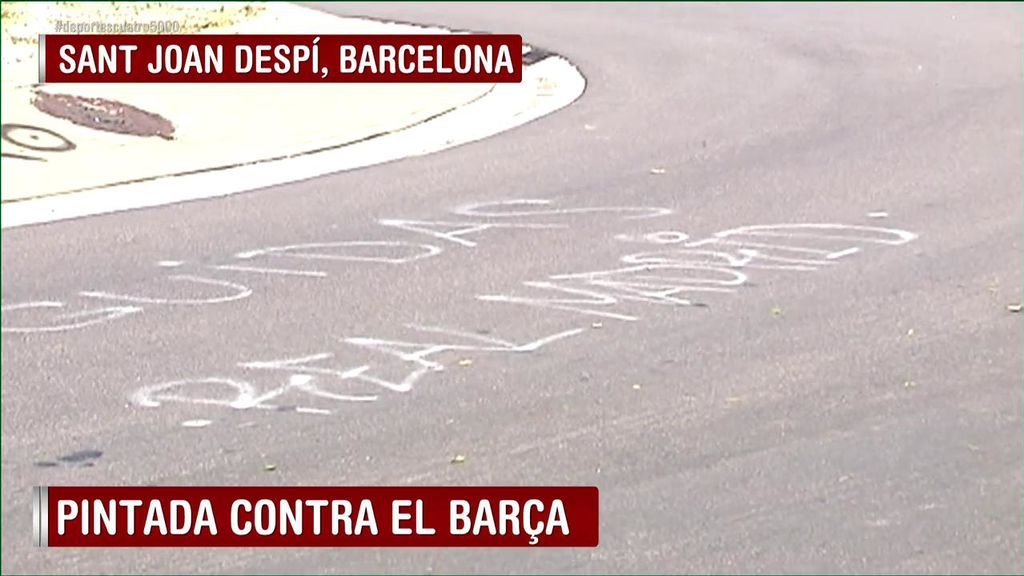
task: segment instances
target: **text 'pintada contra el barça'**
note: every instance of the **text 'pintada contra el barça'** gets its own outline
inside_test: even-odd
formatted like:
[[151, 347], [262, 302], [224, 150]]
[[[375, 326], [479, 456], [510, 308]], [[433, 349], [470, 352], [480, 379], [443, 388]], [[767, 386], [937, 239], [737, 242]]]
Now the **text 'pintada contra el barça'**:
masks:
[[516, 83], [522, 81], [522, 36], [509, 34], [339, 35], [53, 35], [39, 36], [39, 83], [79, 82], [108, 83], [237, 83], [282, 82], [302, 83], [331, 82], [422, 83], [426, 82], [487, 83]]
[[44, 487], [34, 489], [34, 542], [41, 547], [224, 547], [228, 546], [393, 547], [594, 547], [599, 541], [598, 489], [594, 487]]

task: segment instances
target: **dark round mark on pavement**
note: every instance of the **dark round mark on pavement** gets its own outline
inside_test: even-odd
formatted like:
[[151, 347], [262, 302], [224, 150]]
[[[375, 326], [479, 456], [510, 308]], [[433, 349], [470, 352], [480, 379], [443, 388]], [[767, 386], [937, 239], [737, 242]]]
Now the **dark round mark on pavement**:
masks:
[[54, 94], [38, 91], [33, 100], [33, 105], [42, 112], [52, 116], [70, 121], [75, 124], [102, 131], [147, 137], [156, 136], [169, 140], [173, 138], [175, 128], [169, 120], [161, 116], [118, 101], [101, 98], [93, 98], [64, 94]]

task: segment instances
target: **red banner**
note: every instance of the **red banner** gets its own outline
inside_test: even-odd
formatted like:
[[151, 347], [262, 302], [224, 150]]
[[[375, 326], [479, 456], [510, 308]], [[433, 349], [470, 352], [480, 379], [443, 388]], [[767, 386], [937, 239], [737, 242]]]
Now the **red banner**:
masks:
[[599, 494], [595, 487], [45, 487], [34, 490], [34, 533], [36, 546], [63, 547], [361, 547], [597, 547], [599, 538]]
[[267, 82], [312, 83], [316, 82], [435, 83], [516, 83], [522, 80], [522, 38], [517, 34], [337, 35], [50, 35], [39, 37], [39, 83], [85, 82], [90, 83], [252, 83]]

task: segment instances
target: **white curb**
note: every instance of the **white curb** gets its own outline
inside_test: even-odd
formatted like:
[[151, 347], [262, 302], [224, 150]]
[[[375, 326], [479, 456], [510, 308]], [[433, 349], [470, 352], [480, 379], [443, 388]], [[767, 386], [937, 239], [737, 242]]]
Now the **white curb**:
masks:
[[485, 138], [521, 125], [561, 109], [576, 100], [585, 90], [585, 80], [578, 70], [564, 58], [553, 55], [525, 67], [521, 84], [499, 84], [488, 94], [466, 105], [416, 125], [368, 140], [333, 149], [192, 174], [165, 177], [52, 196], [5, 203], [0, 211], [0, 225], [3, 229], [67, 219], [223, 196], [435, 152]]

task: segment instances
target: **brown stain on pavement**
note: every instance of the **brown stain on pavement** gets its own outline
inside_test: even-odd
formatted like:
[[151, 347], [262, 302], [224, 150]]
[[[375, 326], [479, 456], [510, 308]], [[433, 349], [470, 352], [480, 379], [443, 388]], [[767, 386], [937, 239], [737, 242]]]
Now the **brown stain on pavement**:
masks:
[[102, 98], [84, 97], [66, 94], [54, 94], [40, 91], [35, 93], [32, 104], [40, 111], [51, 116], [67, 120], [75, 124], [102, 131], [146, 137], [156, 136], [168, 140], [173, 139], [174, 125], [164, 117], [121, 102]]

